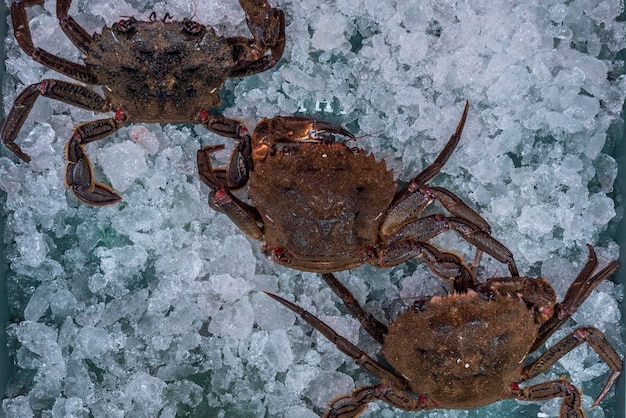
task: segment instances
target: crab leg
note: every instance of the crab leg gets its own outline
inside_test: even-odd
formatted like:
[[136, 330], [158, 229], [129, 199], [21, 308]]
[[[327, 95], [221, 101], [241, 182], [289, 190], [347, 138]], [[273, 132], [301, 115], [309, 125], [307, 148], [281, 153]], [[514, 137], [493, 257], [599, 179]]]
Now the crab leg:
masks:
[[463, 218], [449, 217], [438, 214], [423, 217], [412, 221], [402, 227], [392, 236], [392, 240], [389, 244], [390, 248], [397, 242], [403, 240], [409, 240], [416, 241], [420, 243], [431, 239], [447, 230], [453, 230], [462, 236], [462, 238], [484, 252], [490, 255], [499, 261], [508, 265], [510, 273], [514, 277], [519, 275], [517, 269], [512, 253], [502, 244], [485, 231]]
[[88, 157], [84, 152], [83, 148], [77, 141], [71, 140], [66, 146], [66, 158], [68, 161], [66, 168], [65, 184], [73, 192], [77, 199], [86, 204], [96, 206], [102, 206], [115, 203], [122, 198], [111, 188], [94, 180], [94, 174], [92, 165]]
[[379, 321], [371, 314], [365, 311], [354, 297], [352, 293], [331, 273], [326, 273], [321, 276], [329, 286], [342, 301], [351, 314], [360, 322], [362, 326], [371, 337], [380, 344], [382, 345], [384, 341], [384, 337], [388, 330], [387, 326]]
[[454, 151], [460, 140], [469, 109], [469, 102], [466, 101], [463, 113], [455, 132], [450, 138], [444, 148], [432, 163], [411, 180], [406, 190], [397, 196], [393, 205], [382, 224], [381, 230], [384, 235], [390, 236], [402, 225], [415, 218], [434, 200], [440, 201], [444, 207], [454, 215], [468, 220], [486, 232], [490, 232], [490, 226], [481, 216], [466, 205], [462, 200], [452, 193], [444, 189], [435, 187], [429, 187], [425, 184], [439, 173]]
[[459, 293], [466, 292], [476, 281], [472, 269], [467, 266], [458, 255], [450, 252], [443, 252], [439, 250], [434, 246], [430, 244], [412, 239], [406, 239], [393, 242], [387, 247], [381, 250], [380, 255], [376, 258], [371, 259], [371, 263], [379, 267], [391, 267], [402, 263], [412, 258], [423, 257], [430, 270], [439, 277], [444, 280], [453, 280], [452, 286], [452, 290]]
[[[353, 134], [339, 126], [307, 118], [297, 117], [275, 117], [271, 119], [264, 119], [258, 125], [254, 134], [255, 140], [258, 144], [258, 148], [255, 152], [255, 158], [262, 159], [269, 153], [274, 152], [273, 147], [274, 142], [292, 143], [313, 142], [332, 142], [327, 134], [339, 134], [350, 138], [354, 138]], [[206, 110], [200, 110], [198, 120], [206, 128], [220, 135], [236, 139], [238, 143], [231, 156], [228, 167], [225, 185], [231, 188], [238, 188], [243, 186], [249, 178], [249, 172], [253, 169], [252, 140], [244, 124], [239, 121], [230, 118], [210, 116]], [[215, 172], [211, 169], [211, 176], [215, 177]], [[204, 160], [209, 161], [205, 155]], [[275, 137], [280, 137], [276, 141]]]
[[17, 98], [6, 119], [2, 128], [1, 135], [3, 143], [20, 158], [26, 162], [30, 162], [30, 157], [25, 153], [21, 149], [14, 141], [33, 106], [38, 97], [42, 96], [57, 100], [92, 111], [99, 112], [107, 111], [105, 99], [92, 90], [84, 86], [65, 81], [52, 79], [48, 79], [31, 85], [25, 88]]
[[340, 126], [304, 117], [293, 117], [280, 116], [269, 119], [265, 119], [260, 122], [255, 130], [255, 137], [258, 137], [257, 141], [262, 144], [269, 141], [265, 138], [273, 137], [272, 142], [287, 143], [328, 143], [332, 141], [327, 134], [336, 134], [344, 136], [350, 139], [354, 138], [353, 134]]
[[469, 108], [469, 101], [466, 101], [463, 112], [460, 120], [457, 125], [456, 131], [451, 137], [448, 142], [433, 163], [432, 163], [416, 176], [412, 181], [412, 183], [421, 184], [425, 184], [437, 174], [438, 174], [453, 153], [459, 143], [466, 120]]
[[291, 117], [280, 116], [269, 119], [263, 119], [257, 126], [254, 132], [254, 152], [253, 160], [263, 161], [267, 156], [276, 152], [276, 143], [289, 144], [312, 143], [333, 143], [335, 140], [332, 134], [337, 134], [352, 139], [354, 135], [340, 126], [335, 125], [325, 122], [303, 117]]
[[117, 110], [115, 117], [84, 123], [76, 128], [72, 137], [66, 146], [66, 157], [67, 163], [65, 180], [66, 186], [72, 190], [78, 200], [89, 205], [100, 206], [113, 204], [122, 199], [114, 190], [107, 186], [94, 180], [93, 166], [84, 150], [84, 144], [104, 138], [114, 133], [127, 122], [126, 115], [122, 110]]
[[522, 381], [531, 379], [540, 374], [546, 370], [562, 357], [586, 341], [608, 366], [611, 372], [600, 393], [594, 402], [592, 406], [598, 405], [606, 396], [623, 370], [623, 363], [618, 354], [606, 339], [603, 333], [597, 329], [592, 327], [585, 328], [581, 327], [571, 333], [545, 352], [540, 357], [530, 364], [524, 367], [522, 371]]
[[329, 404], [330, 409], [323, 415], [323, 418], [345, 418], [358, 417], [367, 407], [370, 402], [377, 400], [383, 401], [396, 408], [406, 411], [420, 411], [435, 407], [428, 404], [428, 399], [423, 397], [413, 397], [402, 391], [396, 389], [391, 386], [381, 384], [379, 385], [371, 385], [360, 387], [349, 393], [340, 396], [332, 400]]
[[[491, 229], [489, 225], [481, 216], [468, 206], [458, 197], [446, 189], [426, 185], [441, 169], [453, 153], [460, 140], [470, 104], [466, 101], [463, 113], [455, 132], [433, 163], [412, 179], [408, 187], [395, 198], [392, 206], [385, 216], [381, 226], [381, 235], [387, 239], [394, 241], [403, 237], [412, 238], [421, 241], [429, 239], [448, 229], [453, 229], [462, 235], [464, 239], [495, 258], [499, 261], [507, 264], [512, 276], [517, 276], [518, 272], [512, 253], [502, 244], [490, 236]], [[441, 215], [433, 215], [422, 218], [418, 218], [421, 212], [431, 203], [436, 200], [440, 202], [454, 217], [447, 218]]]
[[[283, 55], [285, 44], [285, 21], [284, 14], [280, 9], [271, 8], [268, 2], [264, 0], [240, 0], [240, 4], [246, 13], [247, 23], [253, 37], [253, 41], [242, 37], [230, 39], [233, 43], [241, 45], [240, 49], [245, 52], [238, 61], [239, 67], [230, 73], [230, 77], [242, 77], [260, 73], [273, 67]], [[270, 55], [266, 54], [267, 50], [271, 50]]]
[[298, 315], [314, 328], [321, 333], [341, 351], [353, 359], [356, 364], [362, 367], [384, 382], [402, 390], [410, 390], [408, 383], [400, 376], [385, 367], [369, 356], [348, 340], [337, 333], [329, 326], [318, 318], [299, 306], [269, 292], [264, 292], [269, 296], [276, 300], [291, 310]]
[[517, 277], [504, 277], [502, 278], [492, 278], [479, 285], [483, 294], [490, 294], [496, 292], [502, 295], [522, 299], [529, 306], [533, 306], [536, 317], [538, 322], [543, 322], [553, 313], [552, 306], [554, 305], [556, 298], [555, 292], [545, 279], [541, 278]]
[[211, 189], [209, 196], [209, 205], [215, 210], [225, 214], [245, 233], [250, 237], [257, 240], [263, 239], [263, 231], [259, 226], [260, 220], [260, 216], [254, 208], [242, 202], [230, 193], [229, 189], [225, 185], [225, 180], [218, 178], [211, 164], [211, 154], [225, 147], [222, 145], [216, 146], [207, 146], [197, 152], [197, 162], [200, 179], [204, 183]]
[[202, 109], [199, 113], [198, 120], [205, 128], [219, 135], [239, 140], [249, 136], [247, 129], [241, 121], [225, 117], [209, 115], [208, 110]]
[[385, 235], [392, 235], [401, 226], [418, 217], [423, 210], [434, 201], [438, 201], [452, 214], [458, 217], [468, 220], [486, 232], [491, 232], [491, 227], [480, 215], [468, 206], [457, 196], [445, 189], [437, 187], [432, 187], [411, 183], [403, 196], [395, 202], [387, 214], [381, 228], [381, 232]]
[[60, 25], [63, 31], [70, 41], [83, 53], [87, 56], [91, 51], [90, 45], [93, 41], [91, 35], [84, 29], [70, 16], [67, 15], [72, 2], [71, 0], [57, 0], [56, 5], [56, 14]]
[[69, 77], [88, 84], [96, 84], [97, 80], [87, 67], [56, 56], [44, 50], [35, 47], [33, 43], [25, 8], [37, 5], [43, 5], [45, 0], [23, 0], [12, 3], [11, 7], [11, 14], [15, 37], [19, 45], [33, 60], [42, 64]]
[[[30, 161], [30, 157], [22, 151], [18, 145], [14, 142], [35, 101], [40, 95], [58, 100], [90, 110], [101, 112], [106, 110], [104, 99], [88, 88], [61, 80], [55, 80], [49, 79], [26, 87], [18, 97], [10, 111], [2, 127], [1, 136], [4, 144], [20, 158], [26, 162]], [[34, 60], [48, 67], [77, 80], [94, 85], [97, 81], [87, 67], [58, 57], [34, 46], [31, 35], [26, 11], [26, 7], [44, 4], [43, 0], [22, 0], [11, 4], [11, 13], [15, 37], [20, 47]]]
[[[234, 149], [230, 159], [227, 171], [226, 184], [231, 188], [238, 188], [243, 186], [247, 181], [249, 177], [249, 172], [253, 169], [253, 164], [251, 156], [251, 139], [246, 127], [241, 121], [229, 118], [209, 115], [208, 111], [201, 110], [198, 117], [199, 120], [205, 128], [221, 136], [232, 138], [238, 141], [236, 148]], [[217, 151], [213, 147], [211, 153]]]
[[323, 416], [323, 418], [343, 418], [358, 417], [367, 409], [369, 402], [370, 402], [376, 399], [377, 385], [370, 385], [358, 388], [349, 393], [341, 395], [335, 398], [328, 403], [329, 409]]
[[407, 394], [411, 389], [405, 380], [373, 359], [345, 338], [338, 334], [324, 322], [304, 309], [274, 294], [265, 292], [269, 296], [281, 303], [298, 315], [314, 328], [321, 333], [341, 351], [353, 359], [355, 363], [368, 371], [381, 380], [382, 384], [375, 386], [367, 386], [357, 389], [349, 394], [343, 395], [331, 401], [331, 409], [323, 416], [342, 418], [357, 417], [367, 408], [367, 404], [374, 400], [382, 400], [397, 408], [409, 411], [419, 411], [427, 408], [428, 400], [423, 397], [413, 397]]
[[515, 399], [529, 401], [546, 400], [561, 397], [563, 398], [559, 414], [559, 418], [585, 418], [584, 410], [581, 407], [581, 395], [578, 389], [565, 379], [555, 380], [541, 383], [520, 389], [516, 387], [512, 389], [510, 396]]
[[39, 83], [31, 85], [24, 89], [16, 99], [11, 109], [2, 126], [1, 135], [3, 143], [8, 148], [21, 159], [26, 162], [30, 162], [31, 158], [14, 142], [30, 111], [34, 103], [41, 93]]
[[616, 271], [619, 266], [618, 261], [612, 261], [592, 277], [592, 274], [598, 263], [595, 251], [591, 245], [587, 245], [588, 249], [588, 256], [587, 263], [574, 281], [570, 286], [563, 301], [555, 305], [554, 315], [545, 322], [540, 329], [537, 337], [530, 351], [534, 351], [538, 348], [564, 323], [575, 313], [577, 309], [586, 299], [597, 285], [607, 278]]

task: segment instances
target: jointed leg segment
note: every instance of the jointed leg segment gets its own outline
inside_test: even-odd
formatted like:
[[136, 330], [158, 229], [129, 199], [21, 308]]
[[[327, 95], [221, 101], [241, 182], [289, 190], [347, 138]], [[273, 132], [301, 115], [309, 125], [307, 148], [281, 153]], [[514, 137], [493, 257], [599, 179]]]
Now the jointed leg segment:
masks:
[[410, 388], [407, 382], [400, 376], [385, 367], [369, 356], [349, 341], [335, 332], [332, 328], [304, 309], [276, 295], [265, 292], [271, 297], [287, 307], [303, 319], [337, 346], [339, 350], [352, 358], [354, 362], [381, 380], [382, 384], [361, 387], [348, 394], [339, 397], [331, 401], [329, 411], [323, 416], [342, 418], [355, 417], [359, 415], [366, 409], [370, 401], [381, 400], [396, 408], [408, 411], [419, 411], [430, 407], [428, 398], [409, 395]]
[[560, 397], [563, 399], [560, 407], [559, 417], [564, 418], [584, 418], [585, 414], [581, 406], [581, 392], [566, 379], [558, 379], [552, 381], [544, 382], [534, 385], [522, 388], [516, 387], [512, 389], [511, 397], [519, 400], [530, 401], [534, 401], [547, 400]]
[[371, 314], [365, 311], [347, 288], [331, 273], [326, 273], [321, 275], [324, 280], [335, 293], [335, 294], [341, 298], [345, 306], [350, 312], [361, 324], [361, 325], [372, 338], [380, 344], [382, 345], [384, 341], [384, 336], [388, 330], [387, 326], [379, 321]]
[[15, 37], [19, 45], [34, 61], [38, 62], [67, 76], [87, 84], [96, 84], [97, 80], [87, 67], [59, 57], [34, 46], [30, 31], [26, 8], [38, 5], [43, 5], [44, 0], [21, 0], [14, 2], [11, 6], [11, 15]]
[[324, 414], [323, 418], [345, 418], [358, 417], [367, 407], [370, 402], [378, 400], [382, 401], [396, 408], [406, 411], [419, 411], [433, 408], [428, 403], [428, 399], [421, 397], [413, 397], [404, 392], [383, 384], [360, 387], [349, 393], [340, 396], [332, 400], [329, 404], [329, 410]]
[[[242, 77], [260, 73], [273, 67], [283, 55], [285, 44], [285, 22], [284, 13], [278, 9], [272, 9], [266, 0], [240, 0], [240, 4], [246, 13], [248, 27], [253, 36], [253, 41], [243, 37], [229, 39], [235, 44], [239, 44], [242, 55], [239, 59], [240, 64], [237, 69], [233, 70], [229, 76], [234, 77]], [[268, 50], [272, 51], [266, 55]]]
[[556, 304], [554, 315], [543, 324], [535, 341], [531, 349], [532, 352], [537, 349], [562, 325], [574, 314], [582, 302], [590, 295], [593, 290], [598, 285], [616, 271], [619, 266], [618, 261], [613, 261], [608, 264], [597, 273], [592, 275], [598, 264], [597, 257], [595, 251], [591, 245], [587, 245], [588, 249], [588, 256], [587, 263], [570, 286], [562, 302]]
[[566, 354], [586, 341], [608, 366], [611, 372], [606, 381], [600, 393], [594, 402], [593, 406], [599, 404], [606, 396], [623, 370], [623, 364], [621, 359], [615, 350], [609, 343], [602, 332], [595, 328], [591, 327], [581, 328], [575, 330], [546, 351], [537, 359], [532, 363], [524, 367], [522, 372], [523, 380], [529, 380], [545, 371]]
[[[455, 132], [433, 163], [412, 179], [407, 188], [395, 201], [386, 215], [381, 226], [381, 234], [388, 242], [388, 248], [382, 250], [391, 254], [395, 252], [399, 241], [406, 240], [416, 241], [415, 248], [421, 251], [419, 244], [432, 238], [451, 228], [479, 250], [487, 253], [502, 263], [506, 263], [512, 276], [519, 275], [512, 253], [502, 244], [490, 235], [491, 229], [489, 225], [481, 216], [468, 206], [458, 197], [449, 191], [442, 188], [426, 186], [426, 183], [439, 173], [458, 145], [467, 116], [470, 103], [466, 102], [463, 114], [458, 124]], [[426, 207], [435, 200], [440, 202], [453, 216], [449, 217], [442, 215], [419, 216]], [[394, 265], [395, 261], [388, 259], [383, 255], [383, 264]]]

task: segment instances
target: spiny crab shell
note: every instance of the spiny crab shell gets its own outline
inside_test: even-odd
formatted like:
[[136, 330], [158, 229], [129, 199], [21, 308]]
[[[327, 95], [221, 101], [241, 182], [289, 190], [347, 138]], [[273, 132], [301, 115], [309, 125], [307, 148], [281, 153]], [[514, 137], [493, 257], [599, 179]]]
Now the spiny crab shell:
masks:
[[[392, 172], [387, 169], [385, 161], [376, 161], [375, 157], [360, 149], [348, 147], [338, 143], [328, 144], [305, 144], [272, 154], [266, 153], [265, 158], [255, 161], [255, 169], [251, 172], [248, 191], [250, 198], [263, 218], [264, 226], [265, 252], [272, 255], [275, 248], [286, 248], [291, 252], [290, 258], [299, 259], [298, 268], [319, 270], [320, 266], [327, 265], [331, 268], [349, 269], [365, 262], [368, 256], [364, 251], [361, 258], [354, 255], [377, 240], [381, 221], [395, 194], [396, 186]], [[278, 256], [287, 257], [286, 253]]]
[[[519, 379], [520, 366], [531, 349], [541, 326], [550, 316], [557, 297], [551, 287], [544, 287], [546, 302], [545, 309], [528, 309], [526, 301], [520, 297], [496, 293], [489, 297], [471, 290], [466, 293], [453, 293], [443, 297], [435, 296], [419, 308], [409, 309], [399, 314], [396, 320], [390, 324], [382, 350], [384, 358], [397, 370], [402, 370], [414, 393], [426, 394], [434, 400], [446, 399], [445, 408], [472, 408], [495, 402], [502, 398], [502, 389]], [[416, 364], [429, 365], [426, 367], [415, 367]], [[414, 333], [416, 329], [422, 331], [418, 334]]]

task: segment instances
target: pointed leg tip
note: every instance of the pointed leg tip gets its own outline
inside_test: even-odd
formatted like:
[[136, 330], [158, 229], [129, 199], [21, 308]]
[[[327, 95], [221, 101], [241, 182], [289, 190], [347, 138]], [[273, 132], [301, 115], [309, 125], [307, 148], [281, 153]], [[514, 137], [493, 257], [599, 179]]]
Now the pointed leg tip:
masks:
[[22, 151], [22, 150], [18, 145], [13, 142], [5, 143], [6, 147], [11, 151], [19, 158], [24, 161], [24, 162], [29, 163], [31, 162], [31, 158], [29, 155]]
[[282, 303], [283, 303], [284, 299], [280, 297], [273, 293], [267, 291], [263, 291], [266, 295]]
[[285, 299], [273, 293], [264, 291], [264, 293], [280, 303], [291, 310], [292, 311], [297, 314], [301, 314], [304, 310], [304, 309]]
[[117, 203], [122, 200], [122, 197], [109, 187], [105, 185], [98, 183], [92, 192], [84, 192], [76, 187], [72, 187], [71, 189], [75, 197], [82, 203], [91, 206], [95, 206], [99, 207], [112, 205]]

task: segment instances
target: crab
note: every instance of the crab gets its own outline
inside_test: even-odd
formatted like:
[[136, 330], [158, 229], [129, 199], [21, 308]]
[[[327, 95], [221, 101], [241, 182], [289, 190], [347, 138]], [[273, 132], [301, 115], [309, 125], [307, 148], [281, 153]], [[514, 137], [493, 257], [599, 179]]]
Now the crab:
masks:
[[153, 12], [148, 21], [142, 21], [130, 16], [90, 36], [68, 13], [72, 0], [56, 0], [56, 14], [63, 32], [85, 56], [83, 65], [57, 56], [34, 46], [25, 8], [44, 4], [44, 0], [18, 0], [11, 5], [11, 14], [15, 36], [20, 47], [35, 61], [84, 84], [102, 86], [104, 97], [85, 85], [56, 79], [48, 79], [28, 86], [19, 94], [2, 127], [1, 134], [3, 143], [22, 160], [29, 162], [31, 158], [14, 142], [37, 97], [43, 96], [96, 112], [114, 112], [112, 117], [85, 123], [76, 127], [65, 149], [66, 165], [65, 182], [79, 201], [89, 205], [101, 206], [118, 202], [122, 198], [112, 188], [95, 180], [92, 166], [84, 149], [86, 144], [109, 136], [126, 124], [135, 122], [166, 123], [197, 123], [218, 134], [238, 138], [244, 128], [239, 121], [213, 115], [208, 112], [220, 104], [219, 90], [227, 78], [249, 76], [272, 68], [282, 56], [285, 44], [285, 25], [283, 11], [271, 7], [266, 0], [240, 0], [253, 38], [225, 37], [217, 34], [214, 29], [187, 18], [174, 22], [169, 14], [158, 20]]
[[379, 384], [365, 386], [332, 400], [324, 418], [346, 418], [359, 416], [372, 401], [379, 400], [404, 411], [418, 411], [432, 409], [469, 409], [509, 398], [532, 401], [562, 397], [559, 418], [580, 418], [585, 416], [581, 403], [582, 393], [565, 378], [519, 387], [521, 383], [536, 377], [577, 346], [586, 342], [609, 367], [610, 373], [601, 391], [592, 406], [599, 404], [606, 396], [624, 368], [622, 360], [600, 330], [593, 327], [580, 327], [549, 348], [535, 360], [524, 364], [527, 356], [539, 348], [578, 308], [598, 284], [610, 276], [618, 267], [618, 261], [613, 261], [592, 276], [598, 264], [594, 248], [590, 246], [587, 263], [569, 288], [563, 301], [557, 304], [555, 292], [545, 279], [524, 277], [491, 278], [464, 291], [453, 290], [449, 295], [421, 298], [386, 326], [365, 311], [346, 288], [330, 273], [324, 274], [324, 279], [342, 299], [351, 314], [359, 320], [364, 328], [382, 347], [382, 354], [387, 363], [378, 362], [306, 310], [274, 294], [267, 294], [294, 312], [336, 345], [338, 349], [380, 380]]
[[[353, 141], [354, 135], [340, 126], [307, 118], [282, 116], [262, 120], [252, 134], [239, 141], [232, 154], [227, 168], [213, 168], [210, 155], [222, 149], [223, 145], [205, 147], [198, 152], [198, 167], [201, 180], [210, 188], [209, 205], [214, 209], [224, 213], [250, 238], [263, 241], [262, 251], [275, 262], [298, 270], [322, 273], [351, 269], [366, 262], [379, 267], [394, 266], [414, 257], [422, 256], [433, 271], [441, 277], [471, 282], [471, 273], [455, 254], [439, 250], [427, 241], [447, 230], [457, 231], [465, 240], [509, 266], [510, 273], [517, 276], [517, 269], [511, 252], [490, 235], [490, 226], [484, 219], [448, 190], [426, 185], [440, 170], [456, 148], [466, 120], [469, 105], [466, 101], [463, 114], [454, 133], [436, 159], [399, 191], [393, 177], [384, 160], [377, 161], [374, 156], [359, 148], [352, 148], [338, 141], [337, 136]], [[453, 216], [438, 214], [419, 216], [432, 201], [439, 201]], [[232, 192], [245, 185], [252, 205], [248, 204]]]

